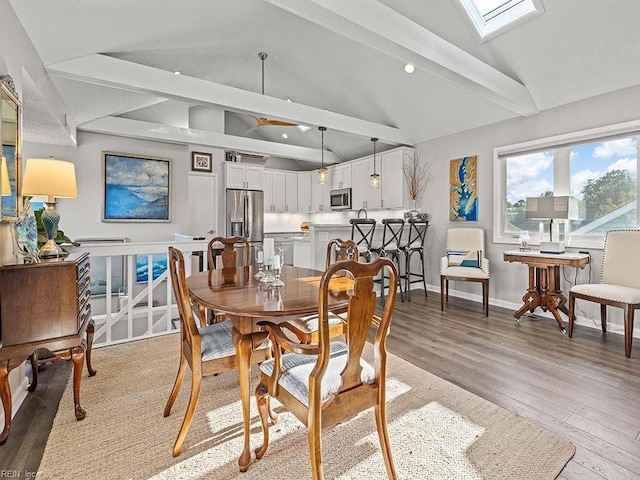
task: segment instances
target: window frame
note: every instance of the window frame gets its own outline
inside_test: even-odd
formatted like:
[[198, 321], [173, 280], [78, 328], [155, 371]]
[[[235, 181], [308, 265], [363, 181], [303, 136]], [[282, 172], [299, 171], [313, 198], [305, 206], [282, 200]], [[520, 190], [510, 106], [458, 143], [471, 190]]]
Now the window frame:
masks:
[[513, 6], [486, 21], [473, 0], [459, 0], [455, 3], [473, 28], [472, 29], [480, 44], [502, 34], [511, 29], [540, 15], [545, 11], [543, 6], [541, 0], [526, 0], [520, 1]]
[[[506, 161], [508, 156], [515, 156], [547, 150], [557, 150], [578, 144], [612, 140], [618, 137], [640, 135], [640, 120], [632, 121], [584, 130], [508, 145], [493, 148], [493, 184], [494, 188], [493, 209], [493, 243], [518, 244], [518, 236], [505, 231]], [[589, 248], [602, 249], [604, 245], [604, 234], [598, 235], [570, 235], [566, 246], [574, 248]], [[561, 178], [565, 178], [570, 182], [570, 161], [556, 162], [554, 154], [554, 194], [560, 194], [555, 184], [557, 171], [561, 174]], [[539, 243], [538, 232], [531, 232], [531, 244]], [[638, 202], [640, 207], [640, 178], [637, 178]], [[637, 208], [636, 227], [640, 226], [640, 208]], [[640, 153], [637, 157], [637, 164], [640, 165]], [[561, 187], [570, 188], [570, 183]], [[640, 140], [637, 147], [640, 151]]]

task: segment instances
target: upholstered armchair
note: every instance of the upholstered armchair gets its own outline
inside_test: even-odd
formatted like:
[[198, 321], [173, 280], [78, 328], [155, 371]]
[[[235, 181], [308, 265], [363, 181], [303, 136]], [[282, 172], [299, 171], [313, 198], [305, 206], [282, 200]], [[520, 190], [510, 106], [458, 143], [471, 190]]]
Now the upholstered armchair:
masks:
[[485, 309], [485, 315], [488, 316], [489, 299], [489, 261], [484, 257], [485, 253], [484, 230], [479, 228], [449, 228], [447, 232], [447, 239], [446, 244], [447, 254], [441, 260], [441, 308], [443, 312], [445, 299], [448, 303], [448, 285], [451, 280], [458, 281], [477, 282], [482, 284], [482, 291], [483, 305]]
[[586, 300], [600, 304], [601, 322], [602, 331], [606, 334], [607, 322], [607, 305], [623, 308], [624, 312], [625, 357], [630, 357], [632, 343], [635, 309], [640, 308], [640, 254], [638, 248], [640, 244], [640, 230], [613, 230], [606, 233], [600, 284], [584, 284], [572, 286], [569, 296], [569, 313], [568, 334], [571, 338], [573, 334], [575, 303], [576, 299]]

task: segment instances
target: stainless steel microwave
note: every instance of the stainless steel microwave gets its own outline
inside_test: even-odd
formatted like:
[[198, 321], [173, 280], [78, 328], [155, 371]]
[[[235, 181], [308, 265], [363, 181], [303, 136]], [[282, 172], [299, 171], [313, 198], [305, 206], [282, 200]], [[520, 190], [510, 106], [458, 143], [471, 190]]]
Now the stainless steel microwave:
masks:
[[330, 204], [332, 210], [347, 210], [352, 208], [352, 192], [351, 188], [344, 188], [346, 189], [332, 190], [330, 193]]

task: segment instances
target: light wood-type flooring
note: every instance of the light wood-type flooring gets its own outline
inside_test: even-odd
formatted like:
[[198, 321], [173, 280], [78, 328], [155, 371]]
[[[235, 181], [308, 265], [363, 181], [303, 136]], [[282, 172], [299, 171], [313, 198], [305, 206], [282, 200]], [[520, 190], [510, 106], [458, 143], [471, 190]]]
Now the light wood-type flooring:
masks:
[[[523, 317], [519, 324], [508, 310], [491, 306], [489, 317], [485, 317], [480, 304], [452, 297], [441, 314], [438, 293], [431, 292], [427, 300], [420, 290], [413, 290], [411, 303], [398, 301], [387, 346], [391, 352], [457, 385], [540, 425], [576, 444], [576, 454], [560, 475], [560, 479], [640, 479], [640, 341], [636, 340], [631, 359], [624, 358], [623, 336], [614, 334], [603, 335], [600, 330], [577, 326], [572, 340], [559, 331], [554, 319]], [[11, 434], [6, 444], [0, 448], [0, 469], [29, 472], [37, 470], [57, 406], [72, 366], [67, 361], [42, 367], [37, 390], [29, 395], [14, 419]], [[91, 405], [83, 405], [90, 416]], [[94, 364], [99, 376], [101, 366]]]

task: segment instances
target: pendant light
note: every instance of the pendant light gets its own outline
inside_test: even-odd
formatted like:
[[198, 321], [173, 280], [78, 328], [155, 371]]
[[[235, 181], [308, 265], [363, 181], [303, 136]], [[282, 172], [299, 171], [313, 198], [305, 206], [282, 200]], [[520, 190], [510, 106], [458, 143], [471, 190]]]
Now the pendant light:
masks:
[[328, 129], [322, 125], [317, 128], [321, 131], [321, 159], [322, 163], [320, 168], [318, 170], [318, 184], [326, 184], [327, 178], [327, 169], [324, 165], [324, 132]]
[[376, 189], [380, 187], [380, 175], [376, 173], [376, 143], [378, 140], [378, 138], [370, 138], [373, 143], [373, 164], [374, 170], [370, 177], [370, 187]]

